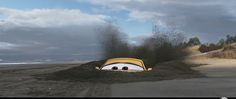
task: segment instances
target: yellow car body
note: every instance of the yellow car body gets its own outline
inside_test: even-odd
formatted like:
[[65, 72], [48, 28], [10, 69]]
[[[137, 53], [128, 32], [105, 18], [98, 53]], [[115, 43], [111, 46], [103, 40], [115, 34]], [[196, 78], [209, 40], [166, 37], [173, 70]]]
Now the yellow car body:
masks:
[[118, 71], [132, 72], [141, 71], [147, 71], [152, 69], [150, 68], [147, 70], [145, 66], [143, 61], [141, 59], [131, 58], [111, 58], [113, 59], [108, 59], [101, 67], [101, 68], [96, 67], [98, 68], [96, 69], [103, 70]]

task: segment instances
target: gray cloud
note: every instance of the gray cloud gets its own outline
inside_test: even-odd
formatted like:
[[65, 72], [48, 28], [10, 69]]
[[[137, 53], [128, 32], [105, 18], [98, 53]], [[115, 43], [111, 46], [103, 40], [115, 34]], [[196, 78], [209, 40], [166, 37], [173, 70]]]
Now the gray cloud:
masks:
[[0, 15], [4, 15], [7, 17], [0, 21], [0, 26], [5, 28], [8, 29], [15, 27], [54, 27], [73, 26], [82, 26], [98, 24], [105, 23], [104, 19], [108, 18], [108, 16], [100, 15], [92, 15], [85, 13], [84, 13], [77, 9], [70, 9], [72, 10], [66, 9], [41, 9], [23, 10], [19, 10], [7, 8], [0, 8]]
[[[99, 15], [92, 15], [84, 13], [79, 10], [54, 9], [44, 9], [22, 10], [18, 10], [6, 8], [0, 8], [0, 15], [4, 15], [6, 17], [1, 18], [0, 25], [0, 59], [7, 58], [5, 59], [18, 58], [18, 59], [27, 58], [38, 59], [43, 58], [45, 59], [53, 57], [54, 59], [58, 58], [71, 59], [71, 58], [78, 59], [83, 59], [98, 58], [100, 53], [99, 49], [100, 49], [99, 43], [97, 41], [98, 32], [96, 31], [98, 27], [101, 27], [106, 24], [107, 16]], [[93, 53], [93, 55], [90, 54]]]
[[17, 48], [22, 46], [23, 45], [18, 45], [7, 42], [0, 42], [0, 50], [13, 50]]
[[[228, 34], [235, 35], [236, 23], [236, 0], [226, 0], [228, 1], [222, 0], [90, 0], [86, 1], [92, 4], [97, 5], [103, 6], [114, 9], [118, 9], [122, 10], [129, 11], [129, 15], [130, 19], [141, 21], [151, 21], [156, 20], [160, 28], [163, 27], [168, 27], [177, 29], [186, 33], [190, 36], [197, 36], [201, 37], [205, 41], [216, 41], [221, 38]], [[79, 0], [84, 2], [84, 0]]]
[[[59, 57], [69, 57], [78, 55], [80, 57], [90, 57], [94, 58], [98, 57], [100, 53], [99, 49], [100, 47], [97, 38], [97, 28], [106, 24], [106, 20], [111, 17], [99, 14], [88, 14], [76, 9], [43, 9], [21, 10], [6, 8], [0, 8], [0, 56], [1, 60], [3, 56], [8, 57], [3, 55], [14, 55], [10, 57], [14, 57], [22, 55], [37, 55], [41, 57], [40, 55], [50, 55], [54, 57], [58, 57], [52, 55], [63, 55]], [[144, 21], [150, 22], [156, 20], [160, 28], [175, 28], [184, 32], [189, 36], [199, 36], [205, 41], [215, 41], [228, 34], [236, 34], [235, 30], [236, 28], [236, 0], [159, 0], [85, 0], [79, 0], [77, 1], [90, 3], [96, 5], [102, 6], [102, 10], [108, 8], [114, 11], [129, 11], [128, 15], [131, 20]], [[131, 43], [133, 43], [145, 36], [139, 36], [139, 37], [131, 39]], [[99, 11], [99, 8], [95, 9]]]
[[[46, 59], [52, 57], [54, 54], [55, 58], [59, 56], [55, 56], [57, 55], [63, 55], [59, 57], [62, 57], [65, 59], [71, 58], [76, 55], [78, 56], [76, 56], [78, 60], [83, 59], [94, 59], [99, 58], [100, 54], [100, 50], [99, 52], [100, 47], [96, 36], [98, 35], [95, 30], [95, 28], [89, 27], [66, 27], [62, 28], [16, 28], [3, 32], [0, 37], [1, 41], [8, 42], [12, 42], [7, 45], [4, 46], [5, 50], [0, 50], [1, 55], [9, 55], [22, 56], [29, 55], [28, 58], [31, 55], [36, 57], [37, 58], [42, 58]], [[20, 45], [25, 45], [23, 46], [17, 47]], [[46, 55], [47, 56], [42, 56], [42, 55]], [[90, 54], [93, 53], [93, 55]]]

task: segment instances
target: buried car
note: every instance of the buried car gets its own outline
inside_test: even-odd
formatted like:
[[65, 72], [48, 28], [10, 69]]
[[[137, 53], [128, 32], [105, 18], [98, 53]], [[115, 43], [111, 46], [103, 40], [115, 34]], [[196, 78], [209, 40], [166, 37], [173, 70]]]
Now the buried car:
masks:
[[146, 71], [152, 70], [152, 68], [150, 68], [146, 69], [146, 68], [143, 61], [139, 59], [133, 58], [111, 58], [113, 59], [108, 59], [100, 68], [98, 67], [95, 68], [99, 70], [115, 71], [133, 72], [137, 72]]

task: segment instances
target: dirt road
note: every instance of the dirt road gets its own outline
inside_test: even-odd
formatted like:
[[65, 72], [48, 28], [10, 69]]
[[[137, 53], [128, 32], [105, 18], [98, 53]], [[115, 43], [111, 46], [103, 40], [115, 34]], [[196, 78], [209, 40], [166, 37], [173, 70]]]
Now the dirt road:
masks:
[[195, 63], [205, 64], [209, 64], [207, 65], [206, 65], [194, 68], [192, 69], [198, 70], [202, 73], [208, 76], [209, 77], [236, 77], [236, 59], [198, 59], [194, 60], [187, 60], [187, 61]]
[[135, 83], [119, 84], [115, 84], [111, 86], [112, 92], [112, 96], [120, 96], [127, 97], [132, 96], [143, 97], [141, 96], [150, 97], [154, 97], [152, 96], [161, 97], [167, 97], [165, 96], [171, 97], [171, 96], [175, 97], [194, 96], [198, 97], [207, 96], [220, 97], [225, 96], [229, 97], [236, 96], [236, 60], [222, 59], [206, 59], [202, 60], [188, 60], [186, 61], [190, 62], [206, 64], [209, 64], [198, 67], [194, 68], [194, 69], [198, 70], [209, 77], [205, 78], [196, 78], [194, 79], [176, 80], [161, 81], [155, 82], [145, 82]]

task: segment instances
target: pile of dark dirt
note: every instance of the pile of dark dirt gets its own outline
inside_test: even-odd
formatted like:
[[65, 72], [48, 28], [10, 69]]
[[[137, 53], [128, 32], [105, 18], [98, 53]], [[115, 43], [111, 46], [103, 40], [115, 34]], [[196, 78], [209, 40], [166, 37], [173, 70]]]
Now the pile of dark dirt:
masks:
[[55, 80], [72, 81], [72, 82], [76, 81], [83, 82], [102, 83], [123, 83], [130, 82], [149, 81], [167, 80], [170, 79], [182, 79], [187, 78], [202, 77], [204, 76], [197, 71], [192, 70], [191, 67], [195, 66], [197, 65], [193, 65], [187, 64], [181, 61], [175, 61], [158, 64], [154, 67], [152, 71], [138, 72], [130, 72], [132, 73], [124, 72], [102, 71], [98, 70], [95, 69], [96, 66], [100, 66], [106, 61], [93, 61], [95, 62], [90, 62], [85, 64], [79, 65], [75, 67], [69, 69], [56, 72], [48, 74], [41, 75], [37, 75], [37, 78], [43, 80]]

